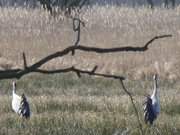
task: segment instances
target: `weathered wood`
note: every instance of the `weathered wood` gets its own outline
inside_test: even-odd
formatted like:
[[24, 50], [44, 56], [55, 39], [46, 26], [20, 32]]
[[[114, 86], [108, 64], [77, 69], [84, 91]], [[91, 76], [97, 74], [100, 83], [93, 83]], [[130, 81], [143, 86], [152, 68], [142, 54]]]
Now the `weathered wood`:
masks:
[[[27, 66], [25, 54], [24, 53], [23, 57], [24, 67], [26, 68], [20, 69], [16, 69], [0, 70], [0, 79], [9, 79], [16, 78], [18, 79], [28, 74], [33, 72], [46, 73], [54, 73], [73, 72], [78, 72], [84, 74], [91, 73], [88, 71], [76, 70], [76, 68], [72, 68], [62, 69], [51, 71], [40, 70], [40, 67], [45, 64], [54, 59], [58, 57], [62, 57], [68, 54], [69, 54], [69, 52], [75, 51], [75, 50], [87, 52], [104, 53], [108, 53], [127, 52], [129, 51], [134, 52], [143, 52], [147, 50], [148, 50], [149, 45], [154, 41], [158, 39], [170, 37], [172, 37], [172, 35], [163, 35], [159, 36], [156, 36], [154, 37], [145, 44], [144, 46], [140, 47], [135, 47], [129, 46], [123, 47], [109, 48], [105, 48], [89, 47], [81, 45], [74, 46], [70, 46], [61, 51], [56, 52], [47, 56], [43, 58], [37, 62], [29, 66]], [[112, 75], [101, 75], [97, 73], [92, 72], [92, 75], [104, 76], [105, 77], [109, 77]], [[118, 78], [118, 76], [117, 76], [113, 76], [111, 77]], [[119, 78], [121, 78], [120, 76]]]

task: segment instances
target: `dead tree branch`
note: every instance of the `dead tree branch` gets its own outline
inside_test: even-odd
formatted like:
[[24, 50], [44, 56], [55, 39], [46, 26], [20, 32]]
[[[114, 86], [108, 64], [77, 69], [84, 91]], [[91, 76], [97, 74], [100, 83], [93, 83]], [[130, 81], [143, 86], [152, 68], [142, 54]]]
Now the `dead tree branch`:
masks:
[[[146, 51], [151, 43], [157, 39], [169, 37], [173, 36], [171, 35], [164, 35], [160, 36], [157, 36], [148, 41], [144, 46], [140, 47], [133, 47], [129, 46], [125, 47], [109, 48], [105, 48], [89, 47], [80, 45], [76, 46], [73, 45], [73, 46], [68, 47], [61, 51], [59, 51], [55, 53], [49, 55], [43, 58], [37, 62], [31, 65], [32, 66], [27, 66], [25, 55], [25, 54], [23, 55], [24, 65], [25, 69], [14, 69], [4, 70], [0, 70], [0, 79], [5, 79], [18, 78], [18, 79], [25, 75], [30, 73], [33, 72], [37, 72], [41, 66], [58, 57], [62, 57], [68, 54], [68, 53], [74, 51], [72, 50], [77, 50], [87, 52], [103, 53], [107, 53], [124, 52], [128, 51], [135, 52], [142, 52]], [[49, 71], [52, 72], [58, 72], [56, 71]], [[60, 71], [63, 72], [63, 71], [64, 70]]]
[[46, 74], [62, 73], [72, 72], [76, 73], [78, 77], [81, 77], [81, 74], [84, 74], [96, 76], [108, 78], [117, 79], [124, 80], [125, 78], [121, 76], [115, 75], [106, 74], [98, 73], [94, 72], [96, 71], [98, 67], [96, 65], [92, 70], [88, 71], [90, 70], [84, 70], [76, 68], [72, 66], [73, 67], [63, 69], [55, 70], [46, 70], [38, 69], [34, 71], [34, 72]]
[[85, 27], [85, 23], [78, 18], [73, 18], [73, 31], [76, 32], [77, 32], [77, 37], [76, 41], [74, 45], [77, 46], [79, 44], [80, 40], [80, 34], [81, 30], [80, 32], [81, 28], [81, 23], [83, 26], [84, 27]]
[[[74, 46], [78, 46], [80, 41], [81, 25], [82, 23], [83, 27], [85, 27], [85, 23], [78, 18], [73, 18], [73, 31], [76, 32], [77, 32], [77, 36], [76, 41], [74, 45]], [[76, 50], [72, 50], [72, 55], [74, 55], [75, 51]]]
[[[96, 69], [97, 71], [97, 66], [95, 66], [92, 70], [88, 71], [90, 70], [84, 70], [76, 68], [72, 66], [72, 67], [61, 69], [53, 70], [49, 70], [37, 69], [28, 71], [30, 70], [28, 69], [21, 69], [9, 70], [5, 73], [7, 76], [4, 75], [4, 78], [2, 79], [8, 79], [15, 78], [19, 79], [19, 77], [24, 76], [22, 75], [27, 74], [33, 72], [45, 74], [49, 74], [64, 73], [72, 72], [76, 73], [78, 77], [81, 77], [81, 74], [84, 74], [96, 76], [108, 78], [117, 79], [123, 80], [126, 79], [122, 76], [112, 75], [109, 74], [95, 73]], [[1, 71], [0, 72], [0, 76], [1, 74], [3, 75]], [[9, 73], [9, 74], [6, 73], [10, 72]], [[17, 75], [16, 76], [16, 77], [13, 76]], [[8, 78], [5, 78], [6, 76]], [[0, 78], [1, 80], [1, 75]]]
[[138, 123], [141, 135], [144, 135], [143, 129], [140, 119], [139, 114], [137, 109], [133, 98], [131, 93], [127, 90], [123, 82], [123, 80], [120, 80], [120, 83], [122, 87], [125, 92], [129, 97], [134, 109], [135, 113]]
[[23, 54], [23, 59], [24, 69], [28, 68], [27, 67], [27, 65], [26, 56], [24, 52], [23, 52], [22, 56]]

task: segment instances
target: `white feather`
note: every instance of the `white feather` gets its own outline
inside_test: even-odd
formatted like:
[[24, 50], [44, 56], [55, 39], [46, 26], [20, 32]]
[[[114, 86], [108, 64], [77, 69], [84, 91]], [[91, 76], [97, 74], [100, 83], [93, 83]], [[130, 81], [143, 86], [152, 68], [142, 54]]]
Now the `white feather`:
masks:
[[20, 96], [16, 94], [16, 84], [17, 83], [13, 82], [13, 86], [12, 99], [12, 107], [13, 111], [16, 111], [14, 112], [19, 113], [20, 103], [21, 105], [21, 100], [22, 100]]

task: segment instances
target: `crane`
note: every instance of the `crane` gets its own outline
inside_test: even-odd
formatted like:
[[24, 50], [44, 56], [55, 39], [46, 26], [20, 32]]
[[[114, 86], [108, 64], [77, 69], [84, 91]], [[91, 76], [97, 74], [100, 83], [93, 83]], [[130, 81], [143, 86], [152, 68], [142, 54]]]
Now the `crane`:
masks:
[[30, 116], [30, 109], [29, 104], [27, 100], [25, 95], [24, 94], [24, 93], [20, 96], [16, 94], [16, 83], [17, 82], [13, 81], [13, 85], [12, 96], [12, 107], [13, 111], [20, 115], [21, 116], [25, 118], [29, 118]]
[[153, 92], [151, 96], [150, 95], [146, 96], [146, 100], [144, 104], [144, 117], [145, 123], [150, 123], [152, 125], [154, 121], [154, 119], [155, 121], [160, 112], [160, 106], [159, 95], [157, 80], [158, 77], [156, 73], [153, 77], [154, 83], [154, 87]]

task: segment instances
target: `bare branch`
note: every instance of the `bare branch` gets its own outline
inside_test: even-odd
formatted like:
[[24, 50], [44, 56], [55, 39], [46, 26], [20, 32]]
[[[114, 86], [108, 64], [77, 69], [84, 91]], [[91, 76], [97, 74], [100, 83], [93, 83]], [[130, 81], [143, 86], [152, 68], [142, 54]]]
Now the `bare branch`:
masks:
[[97, 65], [92, 69], [91, 74], [95, 73], [96, 69], [97, 71], [98, 66]]
[[133, 106], [137, 119], [139, 127], [141, 134], [142, 135], [144, 135], [143, 129], [140, 119], [138, 111], [134, 102], [134, 100], [131, 93], [127, 90], [123, 82], [123, 80], [120, 80], [120, 83], [122, 87], [125, 92], [129, 97]]
[[124, 47], [110, 48], [101, 48], [91, 47], [79, 46], [76, 48], [74, 49], [79, 50], [92, 52], [101, 53], [107, 53], [122, 52], [129, 51], [134, 52], [138, 52], [136, 51], [141, 52], [143, 52], [147, 50], [148, 50], [149, 45], [154, 41], [158, 39], [170, 37], [172, 37], [172, 35], [162, 35], [160, 36], [156, 36], [154, 37], [145, 44], [144, 46], [140, 47], [136, 47], [128, 46]]
[[73, 67], [63, 69], [53, 70], [45, 70], [39, 69], [32, 71], [35, 72], [45, 74], [49, 74], [62, 73], [73, 72], [79, 74], [78, 77], [80, 77], [80, 74], [84, 74], [96, 76], [108, 78], [117, 79], [123, 80], [126, 79], [122, 76], [112, 75], [99, 73], [95, 73], [95, 70], [93, 69], [97, 69], [97, 66], [95, 66], [92, 70], [88, 71], [89, 70], [84, 70]]
[[[85, 28], [85, 23], [78, 18], [72, 18], [73, 20], [73, 31], [76, 32], [77, 32], [77, 36], [76, 41], [74, 45], [74, 46], [78, 46], [80, 41], [81, 25], [82, 24]], [[72, 50], [72, 55], [74, 55], [75, 51], [76, 50]]]
[[[171, 35], [164, 35], [160, 36], [157, 36], [153, 38], [144, 45], [145, 46], [139, 47], [133, 47], [129, 46], [125, 47], [109, 48], [105, 48], [89, 47], [80, 45], [76, 46], [72, 46], [68, 47], [61, 51], [59, 51], [55, 53], [49, 55], [43, 58], [37, 62], [30, 66], [25, 68], [24, 70], [22, 69], [18, 69], [4, 70], [0, 70], [0, 79], [20, 78], [25, 75], [30, 73], [31, 72], [37, 72], [41, 66], [45, 64], [53, 59], [58, 58], [56, 57], [61, 57], [68, 54], [70, 52], [72, 52], [72, 50], [78, 50], [87, 52], [104, 53], [110, 53], [121, 52], [128, 51], [137, 52], [135, 51], [143, 52], [147, 50], [148, 50], [148, 46], [154, 41], [157, 39], [169, 37], [173, 36]], [[25, 63], [26, 59], [25, 61], [26, 58], [23, 58], [24, 60], [24, 65], [26, 65]], [[57, 72], [56, 69], [55, 71], [51, 71], [51, 73], [56, 72]], [[78, 71], [75, 70], [77, 74], [79, 74], [78, 72], [80, 71], [76, 70]], [[98, 74], [100, 75], [96, 74], [96, 75], [100, 76], [102, 75]], [[104, 77], [108, 77], [106, 74]], [[66, 72], [64, 71], [63, 71], [61, 72]], [[81, 73], [85, 71], [80, 72]], [[112, 75], [108, 76], [111, 77], [111, 76]], [[91, 73], [93, 73], [92, 71]]]
[[27, 65], [26, 56], [24, 52], [23, 51], [23, 59], [24, 69], [28, 68], [27, 67]]
[[147, 49], [148, 49], [148, 47], [151, 43], [157, 39], [165, 38], [170, 37], [172, 37], [172, 35], [168, 34], [170, 35], [164, 35], [156, 36], [147, 42], [144, 47]]
[[[92, 70], [88, 71], [89, 70], [83, 70], [73, 67], [63, 69], [51, 70], [46, 70], [40, 69], [30, 70], [29, 68], [23, 69], [14, 70], [10, 70], [6, 72], [4, 71], [5, 72], [0, 71], [0, 79], [4, 79], [19, 78], [25, 74], [27, 74], [31, 72], [33, 72], [45, 74], [51, 74], [62, 73], [73, 72], [77, 74], [79, 78], [80, 77], [82, 76], [79, 74], [85, 74], [90, 75], [103, 77], [108, 78], [117, 79], [124, 80], [125, 78], [121, 76], [114, 75], [104, 74], [99, 73], [95, 73], [95, 69], [97, 69], [97, 66], [95, 66]], [[8, 73], [9, 71], [9, 75]]]

